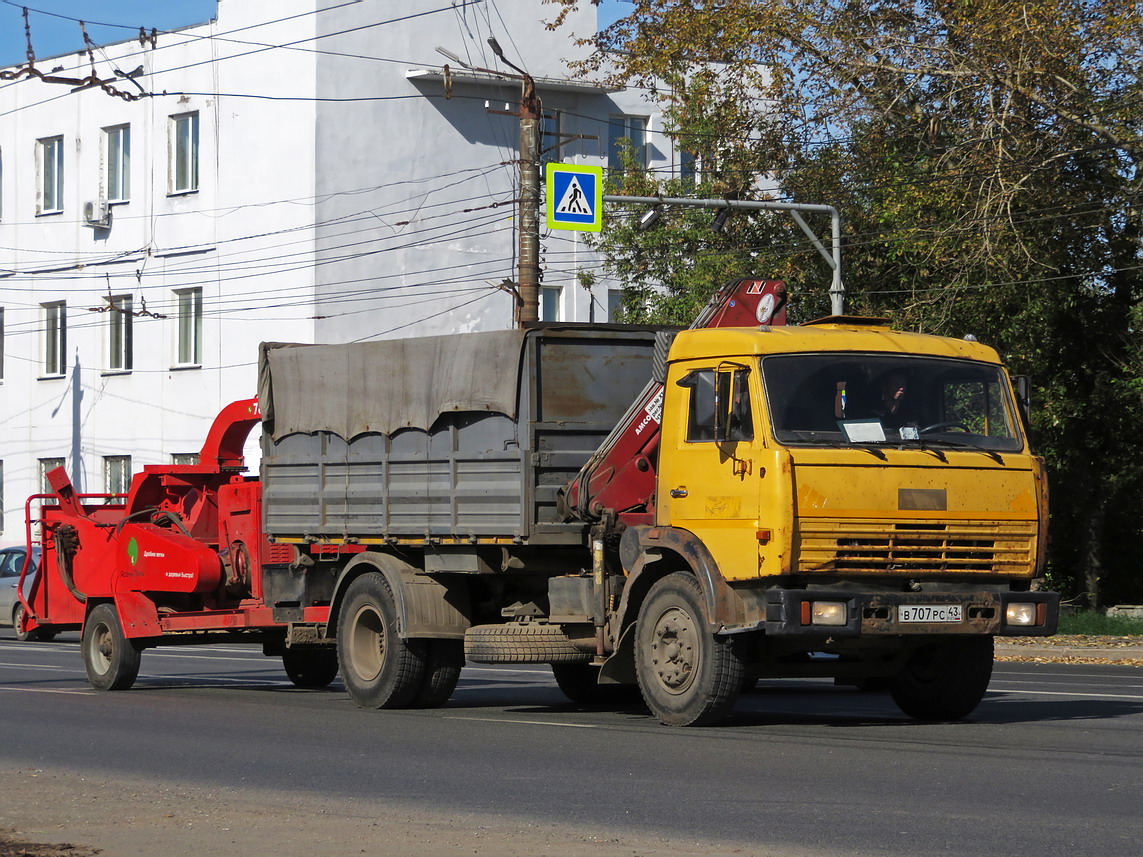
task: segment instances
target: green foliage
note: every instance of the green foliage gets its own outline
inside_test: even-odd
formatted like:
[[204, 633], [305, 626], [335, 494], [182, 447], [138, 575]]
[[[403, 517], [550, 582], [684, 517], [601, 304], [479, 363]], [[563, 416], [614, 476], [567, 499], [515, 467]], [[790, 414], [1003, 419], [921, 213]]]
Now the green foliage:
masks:
[[1071, 611], [1064, 610], [1061, 614], [1057, 633], [1069, 635], [1132, 636], [1143, 636], [1143, 620], [1122, 616], [1109, 616], [1102, 612], [1093, 610]]
[[[1143, 8], [1134, 0], [943, 0], [887, 0], [857, 4], [836, 0], [634, 0], [631, 14], [598, 36], [598, 53], [584, 68], [651, 88], [663, 107], [667, 132], [702, 165], [697, 185], [628, 171], [611, 178], [611, 193], [718, 198], [778, 197], [836, 206], [844, 217], [843, 267], [849, 313], [889, 316], [898, 327], [957, 337], [971, 333], [998, 349], [1012, 371], [1034, 378], [1033, 433], [1052, 481], [1051, 580], [1069, 593], [1087, 593], [1092, 602], [1143, 599], [1143, 257], [1140, 203], [1143, 196]], [[627, 319], [687, 323], [717, 285], [744, 274], [786, 279], [794, 321], [827, 314], [830, 271], [787, 216], [733, 214], [722, 233], [710, 232], [711, 211], [679, 208], [645, 232], [615, 212], [598, 241], [610, 273], [624, 281]], [[822, 235], [829, 223], [811, 221]]]

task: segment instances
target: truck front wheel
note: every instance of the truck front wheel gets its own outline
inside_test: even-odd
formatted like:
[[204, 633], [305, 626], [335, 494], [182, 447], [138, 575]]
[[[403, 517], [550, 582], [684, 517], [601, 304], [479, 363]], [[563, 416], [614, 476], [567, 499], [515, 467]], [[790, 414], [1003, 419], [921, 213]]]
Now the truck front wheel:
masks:
[[912, 654], [901, 672], [889, 680], [889, 690], [894, 701], [904, 713], [918, 720], [941, 721], [961, 719], [969, 715], [977, 706], [986, 692], [991, 676], [994, 654], [993, 637], [967, 637], [936, 642], [925, 645]]
[[125, 690], [131, 687], [138, 675], [141, 661], [141, 653], [134, 643], [125, 637], [117, 611], [112, 603], [102, 603], [93, 608], [84, 624], [81, 639], [81, 648], [89, 683], [96, 690]]
[[395, 600], [389, 585], [381, 573], [371, 572], [362, 575], [350, 584], [338, 618], [337, 651], [342, 679], [352, 700], [362, 708], [403, 708], [410, 704], [421, 688], [425, 670], [425, 648], [421, 640], [402, 639], [398, 633]]
[[674, 572], [653, 584], [639, 611], [636, 632], [636, 671], [640, 690], [649, 708], [663, 724], [676, 726], [707, 725], [725, 717], [734, 706], [743, 684], [744, 664], [737, 652], [734, 638], [714, 636], [708, 629], [700, 586], [695, 577], [688, 572]]

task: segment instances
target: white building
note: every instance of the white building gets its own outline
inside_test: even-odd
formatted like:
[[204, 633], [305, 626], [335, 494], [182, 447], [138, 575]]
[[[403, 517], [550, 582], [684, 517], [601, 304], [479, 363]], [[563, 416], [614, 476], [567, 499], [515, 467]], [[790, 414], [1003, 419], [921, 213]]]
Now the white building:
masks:
[[[517, 141], [519, 82], [454, 72], [446, 84], [437, 45], [460, 55], [470, 66], [503, 69], [485, 40], [494, 35], [511, 60], [537, 79], [552, 160], [605, 165], [618, 137], [626, 135], [644, 149], [650, 166], [669, 169], [674, 158], [657, 118], [637, 92], [615, 92], [571, 79], [565, 61], [581, 53], [570, 36], [594, 32], [594, 7], [588, 4], [559, 32], [544, 29], [553, 7], [496, 0], [414, 0], [399, 6], [375, 0], [318, 11], [317, 0], [220, 0], [215, 21], [94, 52], [94, 74], [133, 101], [96, 86], [78, 91], [10, 67], [0, 85], [0, 432], [1, 540], [22, 540], [26, 496], [41, 490], [45, 470], [64, 462], [80, 492], [120, 491], [143, 464], [168, 462], [196, 452], [221, 405], [254, 394], [259, 341], [333, 342], [511, 327], [514, 302], [498, 284], [515, 278]], [[581, 270], [599, 274], [598, 261], [575, 232], [542, 235], [543, 317], [554, 321], [603, 321], [608, 316], [609, 284], [602, 280], [589, 291], [576, 278]], [[83, 52], [35, 62], [37, 71], [65, 78], [87, 77], [93, 64]]]

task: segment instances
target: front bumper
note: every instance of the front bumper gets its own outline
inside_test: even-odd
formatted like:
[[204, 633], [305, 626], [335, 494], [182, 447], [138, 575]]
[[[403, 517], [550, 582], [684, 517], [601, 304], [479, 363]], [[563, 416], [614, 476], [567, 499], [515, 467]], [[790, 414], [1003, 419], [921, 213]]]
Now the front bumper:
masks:
[[[778, 589], [767, 592], [765, 634], [777, 636], [817, 636], [844, 637], [894, 635], [912, 636], [931, 635], [1050, 636], [1056, 632], [1059, 613], [1059, 594], [1054, 592], [1018, 592], [958, 591], [911, 593], [875, 593], [847, 592], [828, 589]], [[899, 608], [904, 605], [960, 605], [962, 620], [957, 622], [901, 622]], [[845, 603], [845, 624], [825, 625], [807, 622], [803, 605], [808, 602]], [[1010, 603], [1036, 605], [1038, 623], [1033, 625], [1011, 625], [1006, 618]]]

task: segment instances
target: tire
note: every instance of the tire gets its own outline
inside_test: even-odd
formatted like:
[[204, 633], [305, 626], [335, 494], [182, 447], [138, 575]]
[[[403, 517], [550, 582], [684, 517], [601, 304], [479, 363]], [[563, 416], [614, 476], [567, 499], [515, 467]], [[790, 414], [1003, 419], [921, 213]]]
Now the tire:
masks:
[[408, 707], [420, 689], [425, 672], [425, 641], [402, 639], [398, 633], [395, 599], [389, 585], [381, 573], [371, 572], [358, 577], [350, 584], [339, 614], [337, 652], [342, 679], [352, 700], [360, 707], [370, 709], [394, 709]]
[[986, 692], [991, 676], [994, 652], [992, 637], [972, 637], [934, 642], [915, 651], [901, 672], [890, 680], [889, 691], [894, 701], [905, 714], [922, 721], [944, 721], [961, 719], [969, 715], [977, 706]]
[[138, 675], [141, 659], [141, 652], [134, 642], [124, 636], [117, 610], [113, 604], [103, 603], [94, 607], [84, 623], [82, 632], [81, 649], [89, 683], [96, 690], [126, 690], [132, 686]]
[[536, 663], [561, 664], [588, 663], [594, 655], [576, 647], [560, 625], [530, 623], [472, 626], [466, 633], [464, 645], [467, 659], [479, 663]]
[[674, 726], [709, 725], [725, 718], [734, 706], [743, 685], [745, 667], [734, 638], [714, 636], [707, 628], [702, 592], [696, 577], [687, 572], [675, 572], [655, 582], [639, 610], [636, 632], [636, 672], [641, 692], [650, 710], [663, 724]]
[[317, 689], [327, 687], [338, 674], [338, 658], [336, 648], [327, 647], [309, 647], [287, 648], [282, 652], [283, 666], [292, 683], [299, 688]]
[[17, 602], [13, 609], [12, 622], [16, 640], [22, 642], [34, 639], [31, 631], [24, 631], [21, 627], [25, 610], [23, 604]]
[[451, 696], [457, 684], [465, 660], [463, 642], [459, 640], [439, 639], [427, 639], [423, 641], [426, 651], [426, 659], [425, 670], [421, 685], [413, 699], [410, 708], [437, 708], [443, 706]]
[[585, 663], [566, 664], [568, 663], [550, 665], [558, 687], [571, 702], [584, 706], [607, 705], [623, 706], [642, 703], [637, 685], [606, 684], [602, 685], [598, 683], [600, 667]]

